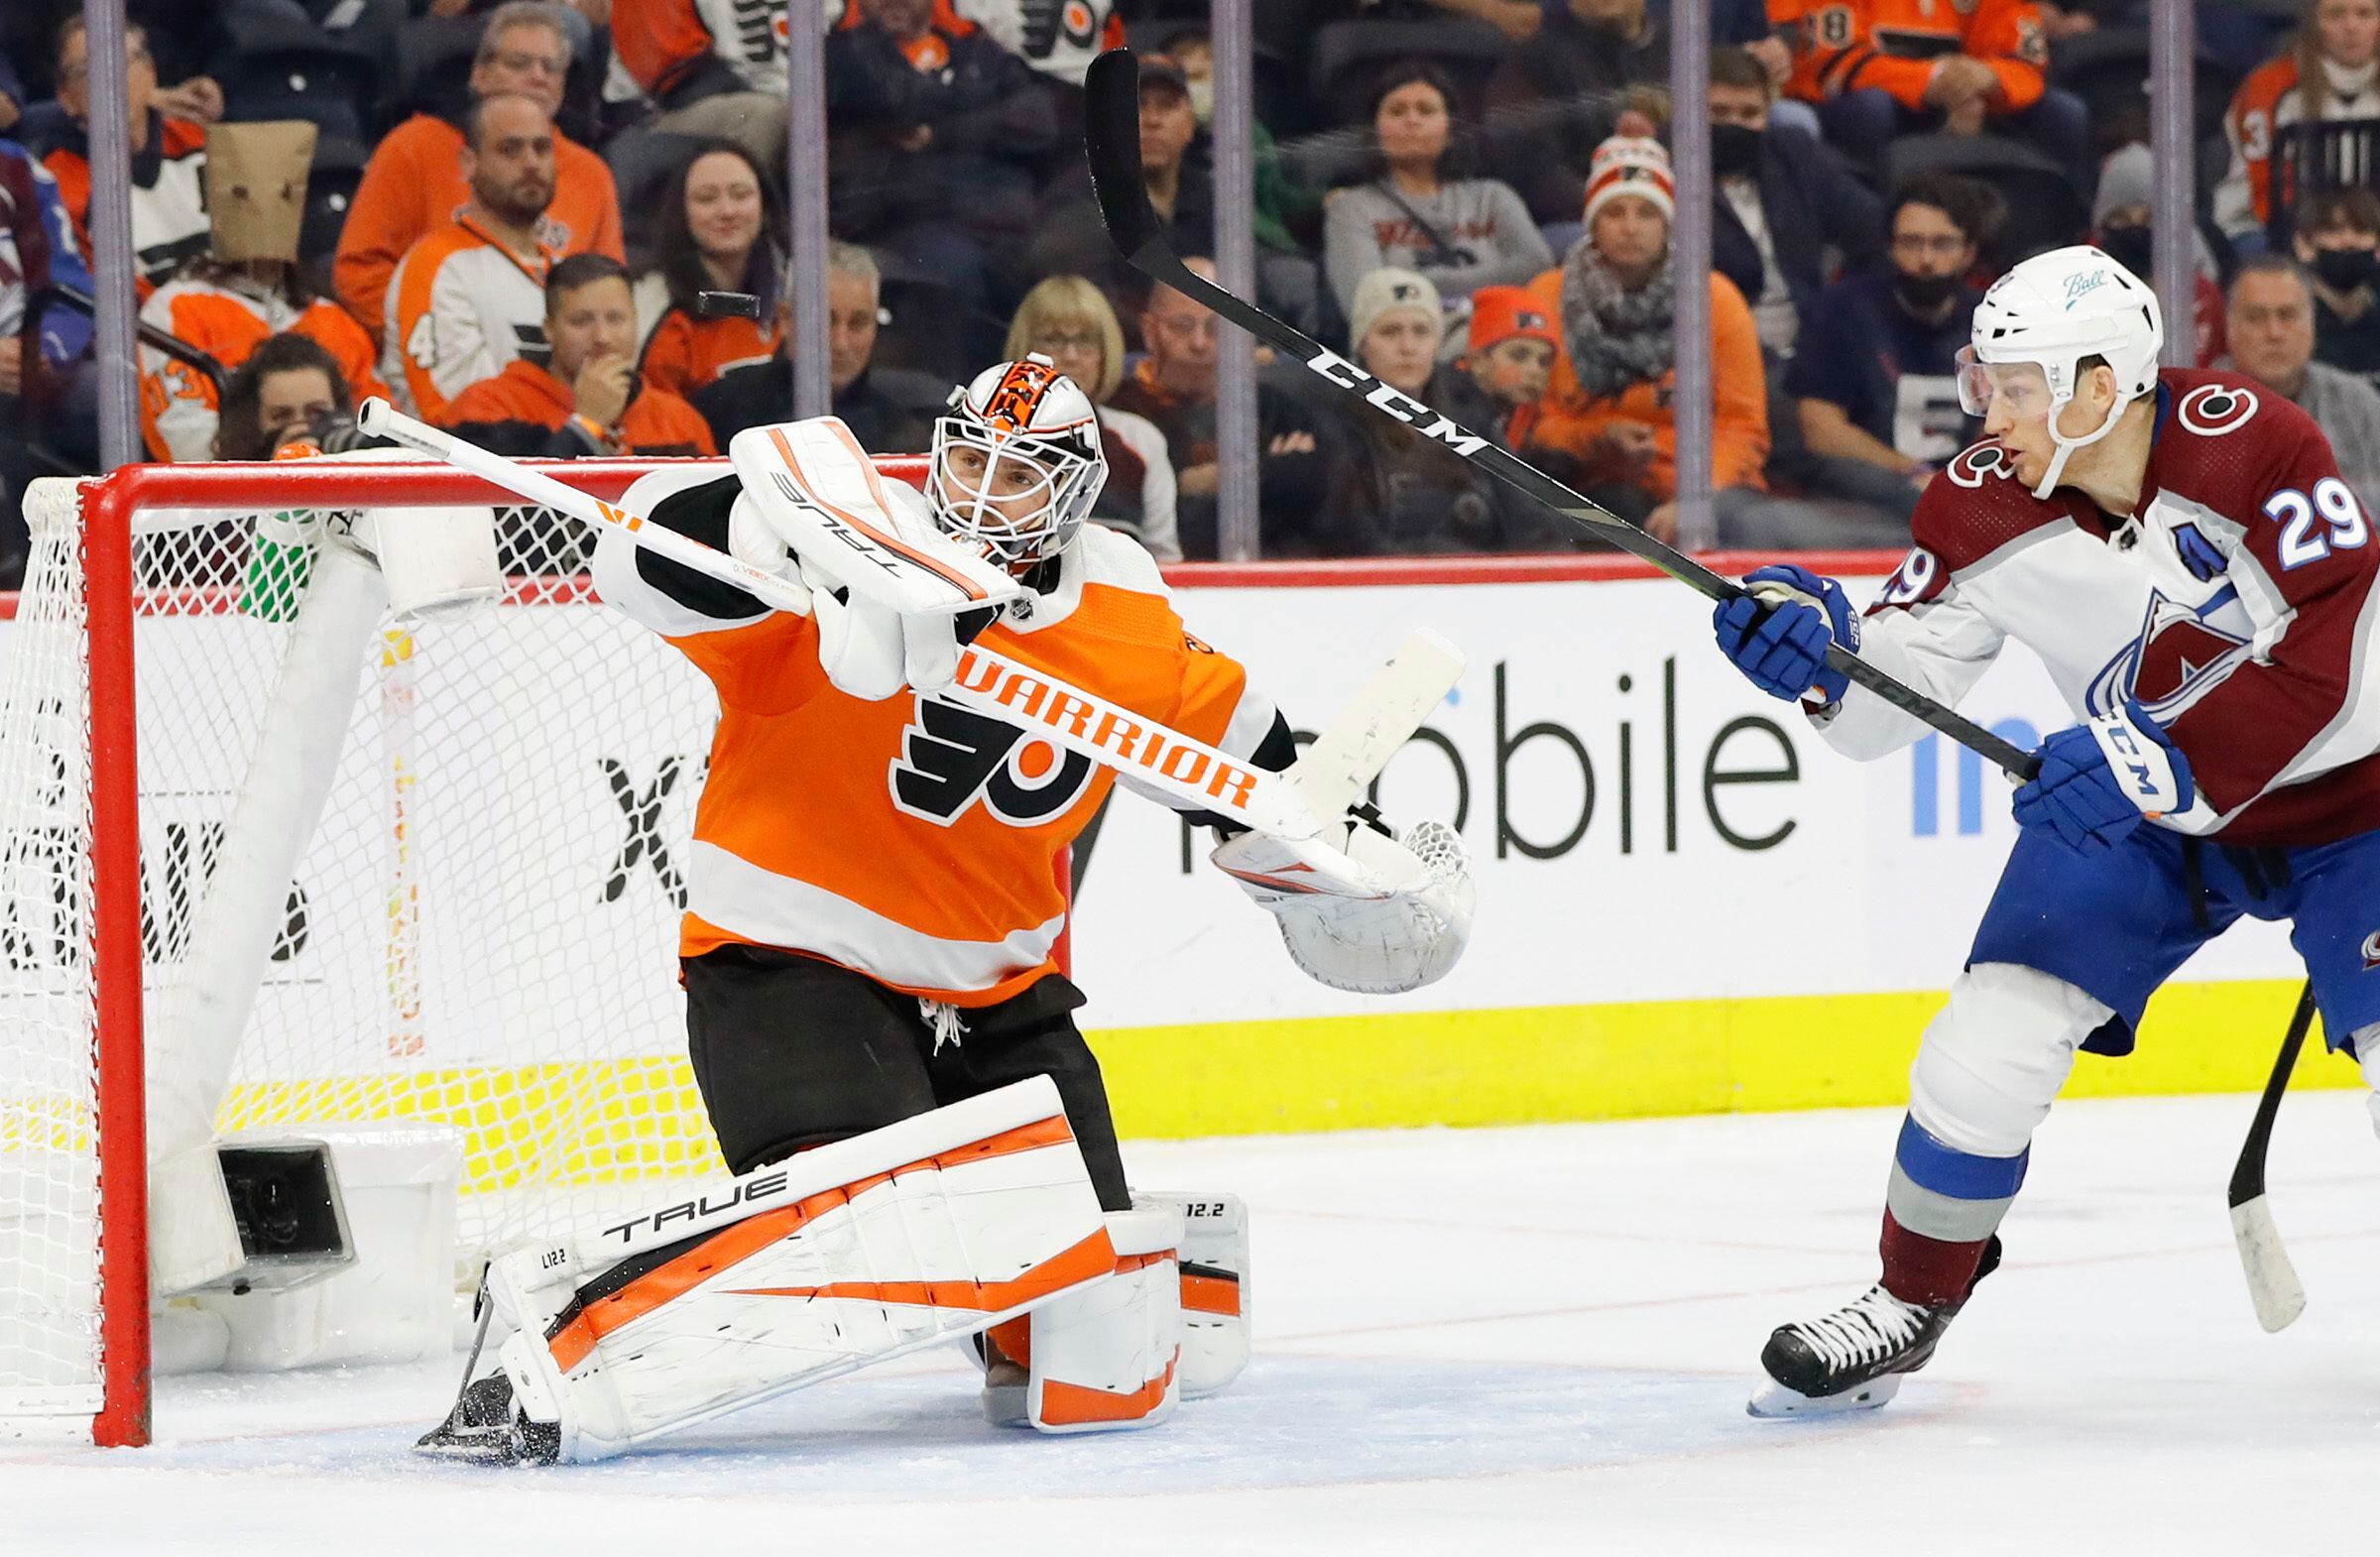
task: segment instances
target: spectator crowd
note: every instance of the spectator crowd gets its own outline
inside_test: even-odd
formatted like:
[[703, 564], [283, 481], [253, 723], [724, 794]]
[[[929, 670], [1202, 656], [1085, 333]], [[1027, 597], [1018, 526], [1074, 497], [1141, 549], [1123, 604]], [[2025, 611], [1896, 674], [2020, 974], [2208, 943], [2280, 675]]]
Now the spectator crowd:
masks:
[[[1128, 40], [1141, 51], [1142, 175], [1173, 245], [1212, 277], [1214, 58], [1204, 0], [129, 0], [132, 275], [91, 273], [90, 38], [75, 0], [12, 0], [0, 17], [0, 585], [14, 585], [27, 543], [14, 504], [34, 476], [97, 469], [91, 296], [129, 286], [141, 310], [141, 434], [154, 460], [266, 459], [286, 444], [352, 445], [351, 407], [377, 394], [510, 455], [713, 455], [739, 430], [791, 416], [786, 186], [788, 28], [824, 27], [832, 408], [878, 452], [921, 451], [948, 388], [1001, 354], [1045, 353], [1097, 402], [1112, 474], [1096, 515], [1170, 560], [1218, 551], [1217, 320], [1185, 296], [1138, 282], [1107, 243], [1080, 151], [1088, 63]], [[1762, 549], [1902, 545], [1923, 486], [1977, 431], [1959, 411], [1954, 358], [1988, 281], [2028, 253], [2088, 238], [2146, 279], [2153, 251], [2146, 4], [2127, 0], [1710, 0], [1711, 183], [1682, 188], [1669, 161], [1671, 34], [1666, 0], [1268, 0], [1255, 8], [1256, 300], [1659, 537], [1677, 533], [1676, 354], [1706, 353], [1715, 383], [1711, 481], [1720, 542]], [[2201, 0], [2193, 318], [2168, 322], [2201, 361], [2242, 373], [2316, 415], [2368, 504], [2380, 479], [2380, 0]], [[1292, 364], [1263, 365], [1257, 393], [1261, 551], [1287, 557], [1572, 549], [1580, 533], [1424, 436], [1331, 395]], [[1712, 273], [1679, 277], [1670, 250], [1682, 199], [1708, 202]], [[1677, 340], [1678, 288], [1708, 290], [1710, 339]], [[704, 309], [720, 291], [757, 297], [758, 317]]]

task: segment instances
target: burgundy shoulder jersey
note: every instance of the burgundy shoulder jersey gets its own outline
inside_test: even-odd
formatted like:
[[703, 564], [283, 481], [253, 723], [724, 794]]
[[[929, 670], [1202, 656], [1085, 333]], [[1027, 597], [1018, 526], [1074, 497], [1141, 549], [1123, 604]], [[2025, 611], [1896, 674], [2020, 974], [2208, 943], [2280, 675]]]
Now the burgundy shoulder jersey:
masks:
[[[2016, 480], [2005, 452], [1991, 440], [1966, 449], [1928, 486], [1913, 523], [1915, 545], [1864, 623], [1861, 655], [1944, 702], [1957, 702], [2009, 639], [2036, 652], [2079, 718], [2137, 699], [2187, 754], [2202, 796], [2194, 810], [2168, 824], [2239, 844], [2314, 844], [2380, 827], [2380, 700], [2369, 676], [2380, 561], [2372, 525], [2312, 418], [2281, 396], [2234, 374], [2170, 369], [2160, 374], [2156, 434], [2136, 519], [2112, 519], [2071, 488], [2038, 500]], [[1924, 727], [1856, 688], [1822, 728], [1831, 743], [1857, 757], [1874, 757], [1914, 739]]]

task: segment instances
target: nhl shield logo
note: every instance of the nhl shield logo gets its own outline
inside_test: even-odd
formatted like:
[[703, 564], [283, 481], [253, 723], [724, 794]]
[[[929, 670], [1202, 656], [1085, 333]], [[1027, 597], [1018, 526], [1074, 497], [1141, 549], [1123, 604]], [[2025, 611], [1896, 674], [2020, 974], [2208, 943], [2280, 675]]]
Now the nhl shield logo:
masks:
[[2365, 971], [2380, 969], [2380, 931], [2375, 931], [2365, 937], [2361, 944], [2360, 949]]

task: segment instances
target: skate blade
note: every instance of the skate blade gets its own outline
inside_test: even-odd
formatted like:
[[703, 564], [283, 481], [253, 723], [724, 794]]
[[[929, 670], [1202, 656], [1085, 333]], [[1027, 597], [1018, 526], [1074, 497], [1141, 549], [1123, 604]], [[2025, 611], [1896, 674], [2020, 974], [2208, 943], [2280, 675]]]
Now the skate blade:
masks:
[[1835, 1415], [1879, 1408], [1895, 1397], [1906, 1375], [1891, 1374], [1838, 1394], [1814, 1397], [1800, 1393], [1772, 1379], [1766, 1379], [1747, 1401], [1746, 1410], [1753, 1418], [1770, 1419]]
[[414, 1446], [416, 1453], [426, 1458], [452, 1463], [498, 1466], [521, 1463], [524, 1458], [514, 1435], [505, 1429], [489, 1429], [456, 1431], [441, 1427], [424, 1435]]

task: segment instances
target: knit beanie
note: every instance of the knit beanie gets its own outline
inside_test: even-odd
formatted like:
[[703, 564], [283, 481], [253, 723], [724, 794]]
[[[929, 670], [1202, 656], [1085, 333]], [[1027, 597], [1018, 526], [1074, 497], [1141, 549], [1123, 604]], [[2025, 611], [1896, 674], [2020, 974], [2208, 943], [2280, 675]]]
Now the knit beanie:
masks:
[[1600, 209], [1611, 199], [1623, 194], [1639, 195], [1651, 201], [1666, 219], [1675, 216], [1674, 183], [1670, 160], [1664, 148], [1652, 137], [1621, 134], [1606, 139], [1598, 147], [1592, 158], [1583, 219], [1591, 228]]
[[1350, 346], [1359, 353], [1371, 328], [1387, 313], [1409, 308], [1424, 312], [1434, 328], [1441, 324], [1441, 299], [1436, 287], [1425, 277], [1415, 272], [1387, 266], [1365, 275], [1359, 283], [1349, 311], [1351, 325]]

